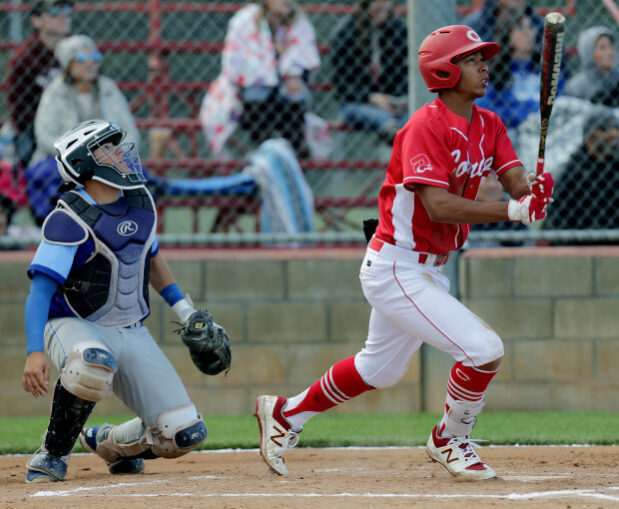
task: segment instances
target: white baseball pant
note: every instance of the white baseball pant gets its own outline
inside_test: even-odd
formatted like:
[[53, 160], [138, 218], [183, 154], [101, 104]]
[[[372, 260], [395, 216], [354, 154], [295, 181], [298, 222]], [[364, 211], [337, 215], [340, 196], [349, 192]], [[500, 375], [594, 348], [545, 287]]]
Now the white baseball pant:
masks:
[[489, 325], [449, 294], [449, 279], [441, 273], [438, 267], [419, 263], [417, 253], [385, 243], [379, 252], [368, 247], [361, 267], [360, 276], [363, 291], [372, 308], [367, 339], [364, 348], [355, 356], [355, 366], [365, 382], [377, 388], [388, 387], [395, 384], [403, 375], [412, 356], [424, 342], [450, 354], [453, 358], [466, 365], [477, 367], [500, 358], [504, 352], [501, 339]]

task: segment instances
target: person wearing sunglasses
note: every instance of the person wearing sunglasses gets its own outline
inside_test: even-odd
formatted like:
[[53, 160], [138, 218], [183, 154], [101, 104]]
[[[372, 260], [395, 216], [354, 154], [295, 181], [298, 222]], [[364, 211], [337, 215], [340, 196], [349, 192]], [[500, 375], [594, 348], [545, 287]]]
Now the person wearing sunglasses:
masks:
[[61, 67], [62, 71], [44, 91], [36, 114], [34, 127], [37, 148], [26, 171], [26, 184], [32, 212], [36, 222], [40, 223], [51, 210], [61, 182], [56, 169], [54, 143], [62, 134], [78, 123], [96, 118], [112, 122], [127, 132], [127, 140], [135, 144], [139, 150], [139, 133], [127, 101], [114, 80], [101, 74], [102, 55], [93, 40], [85, 35], [74, 35], [59, 42], [55, 50], [55, 55]]
[[7, 69], [6, 81], [7, 85], [7, 105], [13, 130], [16, 158], [22, 167], [26, 167], [35, 149], [35, 142], [33, 130], [35, 114], [44, 88], [60, 71], [60, 66], [54, 55], [54, 50], [58, 42], [70, 34], [71, 24], [72, 2], [68, 0], [39, 0], [32, 3], [29, 14], [31, 24], [34, 30], [31, 36], [17, 47], [11, 56]]

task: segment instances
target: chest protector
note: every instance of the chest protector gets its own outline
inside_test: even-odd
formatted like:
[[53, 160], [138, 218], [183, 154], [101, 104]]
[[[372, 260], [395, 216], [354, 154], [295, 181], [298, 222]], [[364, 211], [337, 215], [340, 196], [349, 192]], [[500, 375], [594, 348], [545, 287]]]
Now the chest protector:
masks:
[[156, 227], [156, 209], [150, 193], [146, 189], [124, 190], [126, 205], [118, 214], [109, 213], [100, 206], [92, 205], [76, 192], [68, 192], [61, 197], [58, 203], [74, 219], [86, 228], [94, 242], [95, 249], [90, 258], [81, 266], [72, 268], [65, 284], [64, 298], [73, 311], [80, 317], [105, 326], [118, 327], [130, 325], [146, 317], [149, 312], [148, 291], [151, 247], [154, 239]]

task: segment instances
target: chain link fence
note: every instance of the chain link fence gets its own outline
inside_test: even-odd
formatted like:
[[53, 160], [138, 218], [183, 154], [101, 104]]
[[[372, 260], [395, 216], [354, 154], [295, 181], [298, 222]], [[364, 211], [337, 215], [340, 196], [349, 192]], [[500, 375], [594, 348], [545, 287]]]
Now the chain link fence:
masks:
[[[394, 134], [405, 123], [409, 113], [431, 98], [419, 76], [415, 55], [408, 61], [408, 38], [415, 49], [426, 34], [442, 24], [465, 23], [476, 29], [483, 39], [499, 41], [503, 50], [490, 64], [492, 85], [479, 105], [497, 111], [505, 121], [516, 149], [528, 169], [534, 169], [539, 129], [539, 56], [543, 14], [555, 9], [566, 15], [566, 47], [559, 96], [553, 110], [547, 146], [547, 166], [557, 178], [556, 202], [541, 229], [512, 232], [507, 224], [483, 226], [471, 233], [472, 245], [528, 244], [543, 239], [559, 242], [616, 242], [619, 204], [618, 130], [619, 106], [619, 71], [616, 50], [618, 9], [612, 0], [545, 1], [461, 0], [393, 0], [260, 0], [255, 3], [211, 0], [178, 2], [165, 0], [40, 1], [3, 0], [0, 4], [0, 136], [0, 184], [2, 241], [6, 247], [34, 235], [54, 200], [59, 181], [53, 160], [53, 139], [77, 122], [95, 117], [117, 122], [138, 146], [160, 212], [162, 242], [190, 244], [362, 243], [361, 220], [377, 215], [376, 205]], [[478, 199], [506, 199], [496, 181], [488, 178]], [[68, 32], [90, 36], [96, 45], [57, 43]]]

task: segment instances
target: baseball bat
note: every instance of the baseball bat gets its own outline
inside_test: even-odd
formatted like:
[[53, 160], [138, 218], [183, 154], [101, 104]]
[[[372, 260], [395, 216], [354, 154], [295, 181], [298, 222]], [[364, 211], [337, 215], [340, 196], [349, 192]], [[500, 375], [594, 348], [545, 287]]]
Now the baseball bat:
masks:
[[541, 123], [539, 149], [535, 174], [540, 175], [544, 171], [545, 148], [550, 117], [557, 92], [563, 50], [565, 19], [563, 15], [557, 12], [552, 12], [545, 15], [541, 59], [540, 104], [540, 115]]

